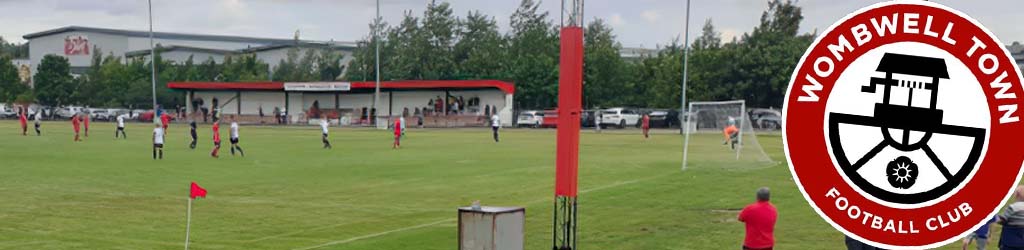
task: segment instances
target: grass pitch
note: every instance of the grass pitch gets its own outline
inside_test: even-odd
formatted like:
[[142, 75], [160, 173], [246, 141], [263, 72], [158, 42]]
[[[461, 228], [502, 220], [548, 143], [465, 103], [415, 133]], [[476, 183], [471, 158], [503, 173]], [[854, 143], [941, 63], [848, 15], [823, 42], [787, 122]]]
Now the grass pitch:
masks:
[[[222, 126], [224, 143], [219, 160], [208, 156], [212, 147], [210, 125], [200, 125], [198, 149], [188, 149], [187, 127], [177, 124], [169, 128], [163, 161], [151, 159], [151, 125], [138, 123], [128, 124], [128, 140], [115, 140], [113, 123], [94, 122], [86, 142], [73, 143], [69, 122], [44, 122], [42, 136], [22, 136], [16, 122], [0, 121], [0, 228], [0, 249], [182, 249], [184, 242], [186, 205], [189, 182], [195, 181], [210, 191], [207, 198], [197, 200], [193, 205], [192, 249], [449, 249], [457, 248], [456, 208], [480, 199], [485, 206], [526, 206], [526, 249], [550, 249], [554, 171], [555, 130], [503, 130], [501, 143], [492, 142], [489, 129], [410, 130], [401, 150], [391, 150], [391, 132], [366, 129], [332, 129], [333, 150], [321, 149], [319, 129], [311, 127], [241, 127], [241, 144], [247, 155], [231, 157], [227, 140], [227, 126]], [[636, 129], [598, 134], [585, 130], [581, 139], [579, 217], [579, 248], [584, 249], [739, 249], [743, 239], [743, 224], [736, 221], [736, 211], [754, 200], [754, 191], [763, 185], [773, 189], [772, 200], [779, 212], [776, 249], [843, 249], [843, 237], [813, 212], [796, 188], [785, 164], [780, 135], [764, 135], [758, 138], [770, 157], [781, 163], [773, 167], [749, 169], [711, 166], [713, 154], [689, 154], [695, 163], [685, 172], [680, 171], [682, 137], [665, 131], [645, 141]], [[719, 135], [697, 135], [691, 143], [718, 146]]]

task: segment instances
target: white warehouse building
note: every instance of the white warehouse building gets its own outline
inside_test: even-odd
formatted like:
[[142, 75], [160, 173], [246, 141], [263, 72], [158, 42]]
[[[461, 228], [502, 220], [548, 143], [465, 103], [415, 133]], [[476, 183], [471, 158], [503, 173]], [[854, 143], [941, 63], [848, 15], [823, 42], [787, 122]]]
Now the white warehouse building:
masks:
[[[357, 43], [351, 42], [317, 41], [217, 35], [159, 32], [153, 32], [153, 44], [158, 46], [162, 57], [175, 62], [183, 62], [191, 57], [198, 64], [211, 58], [218, 63], [222, 62], [225, 56], [231, 54], [252, 53], [271, 67], [268, 72], [282, 60], [286, 58], [287, 50], [296, 47], [302, 50], [314, 48], [328, 48], [336, 50], [343, 54], [342, 64], [345, 65], [352, 59], [351, 54]], [[29, 34], [22, 36], [29, 42], [29, 65], [38, 65], [45, 55], [56, 55], [68, 58], [73, 74], [82, 74], [90, 65], [92, 56], [97, 48], [105, 55], [110, 54], [125, 59], [136, 57], [148, 57], [150, 52], [149, 31], [139, 31], [76, 26], [69, 26]], [[35, 75], [36, 67], [31, 67], [31, 75]]]

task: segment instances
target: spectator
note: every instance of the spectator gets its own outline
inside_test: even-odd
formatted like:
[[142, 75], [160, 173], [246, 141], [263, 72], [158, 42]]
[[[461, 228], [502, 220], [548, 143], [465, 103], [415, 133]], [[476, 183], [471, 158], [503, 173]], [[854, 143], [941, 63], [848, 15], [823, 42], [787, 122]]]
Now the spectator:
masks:
[[772, 250], [774, 245], [774, 239], [773, 232], [777, 217], [777, 213], [776, 209], [770, 202], [770, 190], [766, 187], [761, 187], [756, 194], [756, 202], [747, 206], [739, 213], [738, 220], [745, 223], [745, 239], [741, 249], [748, 250]]
[[999, 250], [1024, 250], [1024, 236], [1012, 233], [1012, 232], [1016, 231], [1018, 232], [1024, 228], [1024, 186], [1018, 186], [1014, 194], [1014, 202], [1007, 206], [1003, 214], [999, 215], [996, 222], [1003, 225], [999, 246]]
[[261, 124], [265, 123], [264, 118], [264, 114], [263, 110], [262, 105], [259, 105], [258, 108], [258, 114], [260, 118], [260, 122]]
[[985, 222], [978, 229], [963, 240], [962, 249], [967, 250], [972, 242], [976, 242], [976, 250], [985, 250], [987, 247], [991, 223], [995, 222], [997, 218], [991, 218], [990, 220]]

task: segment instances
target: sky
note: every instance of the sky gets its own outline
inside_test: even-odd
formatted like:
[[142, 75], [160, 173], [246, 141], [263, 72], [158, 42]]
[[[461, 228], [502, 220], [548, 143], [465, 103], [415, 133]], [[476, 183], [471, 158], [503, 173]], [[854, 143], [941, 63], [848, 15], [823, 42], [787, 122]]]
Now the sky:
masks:
[[[152, 0], [155, 31], [279, 38], [292, 38], [298, 29], [301, 39], [313, 40], [356, 41], [369, 35], [369, 24], [375, 15], [375, 0]], [[146, 0], [0, 0], [0, 25], [0, 36], [9, 41], [24, 42], [22, 35], [70, 25], [137, 30], [148, 30]], [[686, 26], [686, 0], [587, 0], [585, 7], [587, 22], [599, 18], [610, 24], [622, 45], [626, 47], [656, 48], [677, 39], [681, 40]], [[725, 42], [750, 31], [758, 22], [767, 5], [767, 0], [692, 0], [690, 12], [690, 40], [696, 37], [705, 21], [710, 18]], [[1020, 16], [1024, 2], [1019, 0], [934, 0], [972, 16], [986, 26], [1003, 42], [1024, 41], [1024, 16]], [[847, 14], [879, 1], [798, 0], [796, 4], [803, 8], [804, 20], [800, 31], [807, 33], [823, 30]], [[449, 0], [457, 16], [464, 16], [470, 11], [479, 11], [495, 18], [503, 32], [508, 30], [510, 16], [519, 4], [521, 0]], [[397, 24], [405, 11], [411, 11], [420, 17], [430, 0], [381, 0], [381, 14], [389, 24]], [[551, 20], [558, 22], [561, 1], [543, 0], [540, 9], [549, 11]]]

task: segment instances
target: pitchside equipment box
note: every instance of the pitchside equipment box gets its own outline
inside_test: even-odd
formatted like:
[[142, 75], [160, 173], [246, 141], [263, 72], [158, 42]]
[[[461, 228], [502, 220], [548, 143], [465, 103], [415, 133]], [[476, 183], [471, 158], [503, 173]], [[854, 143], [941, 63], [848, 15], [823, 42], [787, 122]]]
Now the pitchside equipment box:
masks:
[[525, 208], [519, 207], [484, 207], [477, 209], [470, 207], [459, 207], [459, 250], [524, 250], [524, 232]]

